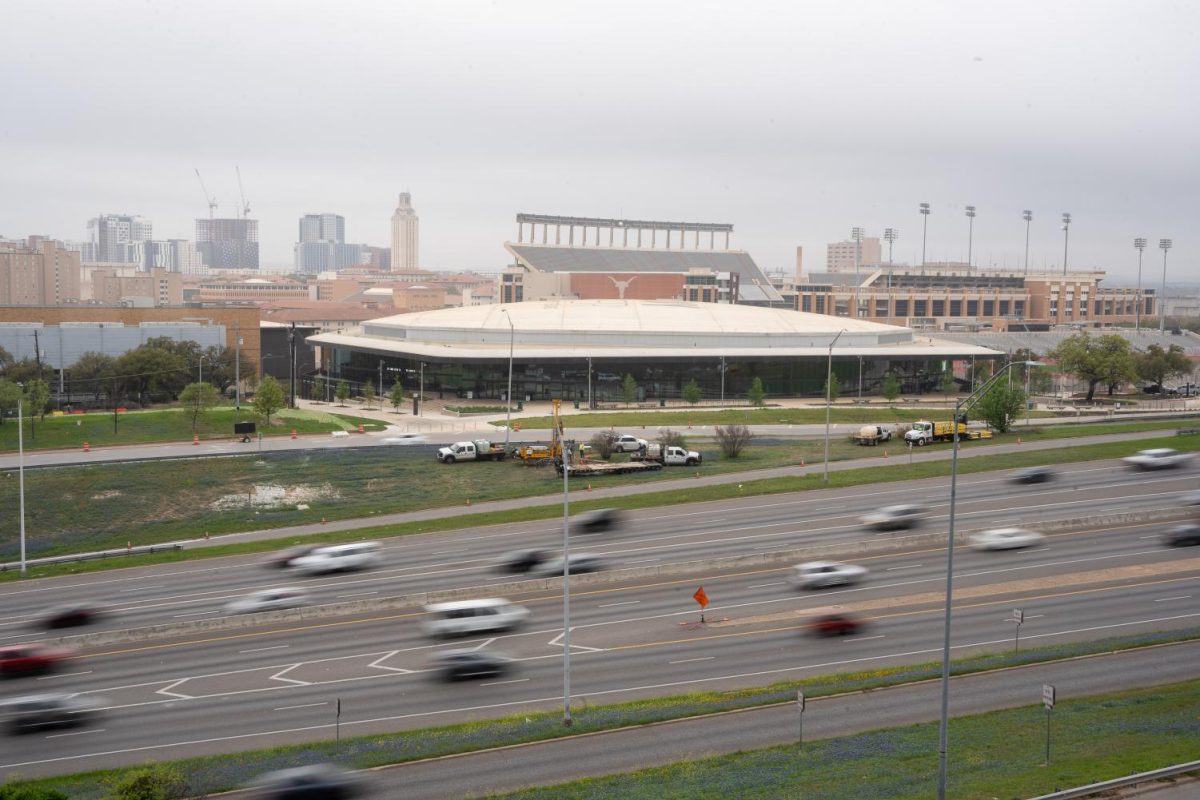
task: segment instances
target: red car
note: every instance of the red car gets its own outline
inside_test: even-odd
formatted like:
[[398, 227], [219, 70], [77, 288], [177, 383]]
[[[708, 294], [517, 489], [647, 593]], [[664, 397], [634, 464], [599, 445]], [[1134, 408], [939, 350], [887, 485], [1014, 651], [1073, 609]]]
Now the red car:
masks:
[[809, 630], [818, 635], [828, 636], [847, 635], [857, 633], [866, 626], [866, 621], [852, 614], [840, 612], [834, 612], [821, 615], [813, 619], [808, 626]]
[[51, 648], [40, 643], [25, 643], [27, 644], [11, 645], [0, 648], [0, 677], [13, 677], [48, 672], [54, 669], [58, 664], [71, 658], [73, 653], [67, 650]]

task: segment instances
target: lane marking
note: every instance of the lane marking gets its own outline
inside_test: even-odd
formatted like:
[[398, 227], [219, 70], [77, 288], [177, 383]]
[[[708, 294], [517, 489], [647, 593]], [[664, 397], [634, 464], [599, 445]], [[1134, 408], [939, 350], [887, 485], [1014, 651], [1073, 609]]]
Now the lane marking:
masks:
[[302, 665], [305, 662], [299, 662], [289, 666], [270, 676], [268, 680], [277, 680], [297, 685], [306, 686], [311, 684], [309, 682], [282, 677], [288, 672]]
[[776, 582], [772, 582], [763, 584], [757, 584], [748, 586], [749, 589], [764, 588], [773, 586], [784, 585], [787, 581], [780, 581]]
[[309, 703], [275, 708], [272, 710], [277, 711], [297, 709], [324, 706], [329, 704], [326, 700], [326, 702]]
[[1155, 603], [1161, 602], [1165, 602], [1177, 600], [1189, 599], [1193, 596], [1189, 595], [1184, 596], [1178, 596], [1174, 597], [1162, 598], [1154, 600]]
[[852, 637], [843, 639], [843, 642], [854, 642], [885, 638], [885, 635], [871, 635], [873, 636]]
[[138, 586], [120, 590], [118, 593], [127, 593], [140, 591], [146, 589], [150, 589], [163, 588], [163, 585], [152, 585], [148, 586]]
[[189, 617], [193, 616], [209, 614], [215, 614], [219, 612], [216, 610], [210, 610], [206, 611], [199, 611], [173, 615], [173, 618]]
[[487, 686], [494, 686], [526, 682], [530, 681], [530, 678], [521, 678], [517, 679], [513, 679], [502, 681], [480, 683], [480, 687]]
[[91, 730], [79, 731], [47, 735], [45, 738], [49, 739], [88, 734], [105, 732], [107, 729], [89, 729]]
[[377, 590], [375, 591], [361, 592], [348, 594], [338, 595], [334, 596], [338, 599], [378, 594], [380, 592]]
[[697, 662], [716, 659], [712, 656], [707, 657], [701, 657], [678, 660], [668, 662], [669, 665]]
[[923, 564], [912, 564], [910, 565], [903, 565], [891, 567], [886, 568], [885, 571], [891, 571], [909, 569], [915, 568], [919, 568], [923, 566]]
[[189, 678], [183, 678], [170, 683], [166, 686], [154, 693], [181, 699], [193, 699], [191, 696], [184, 694], [171, 691], [173, 689], [189, 680]]
[[637, 604], [643, 602], [639, 600], [633, 600], [631, 601], [624, 601], [612, 603], [601, 604], [597, 607], [601, 608], [605, 608]]
[[287, 648], [291, 646], [287, 644], [243, 650], [238, 651], [240, 654], [262, 652]]
[[90, 674], [94, 671], [91, 670], [76, 672], [51, 675], [38, 677], [37, 680], [44, 680], [74, 676]]

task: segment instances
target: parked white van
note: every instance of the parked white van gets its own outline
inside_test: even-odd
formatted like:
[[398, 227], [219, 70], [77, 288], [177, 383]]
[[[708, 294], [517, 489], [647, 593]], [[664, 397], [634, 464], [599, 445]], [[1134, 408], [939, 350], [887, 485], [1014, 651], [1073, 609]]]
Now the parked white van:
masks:
[[360, 542], [356, 543], [320, 547], [305, 555], [292, 561], [290, 567], [298, 571], [309, 575], [343, 571], [362, 570], [378, 565], [381, 559], [381, 545], [377, 542]]
[[429, 616], [420, 624], [425, 635], [436, 637], [447, 637], [489, 632], [513, 630], [526, 622], [531, 614], [527, 608], [499, 598], [450, 602], [427, 605], [424, 609]]

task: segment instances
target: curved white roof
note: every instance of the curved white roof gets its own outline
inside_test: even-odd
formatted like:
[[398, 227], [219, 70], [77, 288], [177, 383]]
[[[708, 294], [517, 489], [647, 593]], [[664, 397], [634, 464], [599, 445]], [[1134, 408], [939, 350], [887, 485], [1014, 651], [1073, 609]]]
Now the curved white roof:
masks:
[[427, 357], [477, 359], [507, 356], [511, 342], [515, 355], [523, 358], [597, 356], [615, 357], [730, 356], [825, 356], [836, 337], [836, 355], [910, 355], [924, 358], [967, 355], [994, 356], [999, 354], [987, 348], [926, 339], [917, 340], [910, 329], [855, 319], [752, 306], [660, 300], [560, 300], [453, 308], [402, 314], [363, 322], [361, 333], [321, 334], [308, 340], [318, 344]]

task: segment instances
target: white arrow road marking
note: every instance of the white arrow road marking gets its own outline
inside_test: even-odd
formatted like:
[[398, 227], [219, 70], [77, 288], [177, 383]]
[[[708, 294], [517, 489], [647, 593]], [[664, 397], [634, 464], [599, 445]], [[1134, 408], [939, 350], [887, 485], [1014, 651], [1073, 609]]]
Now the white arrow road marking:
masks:
[[407, 674], [413, 671], [408, 669], [388, 666], [378, 663], [384, 661], [398, 653], [400, 650], [393, 650], [370, 663], [367, 667]]
[[275, 675], [270, 676], [269, 680], [277, 680], [304, 686], [312, 684], [310, 682], [282, 677], [286, 673], [302, 665], [305, 662], [299, 662], [286, 667]]
[[[606, 650], [606, 648], [599, 648], [580, 645], [576, 644], [571, 645], [572, 650], [579, 650], [587, 652], [602, 652]], [[549, 646], [562, 646], [562, 640], [564, 637], [564, 633], [560, 633], [546, 644]], [[575, 631], [574, 626], [570, 630]]]
[[184, 699], [194, 699], [192, 696], [171, 691], [174, 688], [186, 682], [190, 678], [184, 678], [173, 682], [155, 692], [157, 694]]

